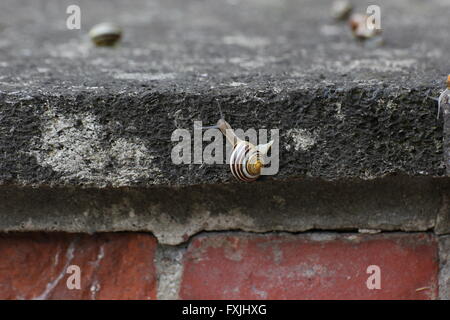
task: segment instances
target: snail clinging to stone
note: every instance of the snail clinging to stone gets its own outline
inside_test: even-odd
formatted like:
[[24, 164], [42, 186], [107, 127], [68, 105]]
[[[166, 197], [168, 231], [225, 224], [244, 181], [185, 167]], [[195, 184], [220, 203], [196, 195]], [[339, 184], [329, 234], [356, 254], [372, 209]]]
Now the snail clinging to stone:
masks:
[[240, 181], [247, 182], [255, 181], [261, 175], [261, 171], [265, 164], [264, 161], [264, 157], [269, 151], [274, 141], [274, 139], [265, 144], [255, 145], [239, 138], [231, 127], [229, 123], [225, 121], [221, 112], [221, 117], [215, 126], [203, 127], [203, 129], [209, 129], [213, 128], [218, 129], [221, 131], [233, 148], [230, 158], [230, 170], [234, 177]]

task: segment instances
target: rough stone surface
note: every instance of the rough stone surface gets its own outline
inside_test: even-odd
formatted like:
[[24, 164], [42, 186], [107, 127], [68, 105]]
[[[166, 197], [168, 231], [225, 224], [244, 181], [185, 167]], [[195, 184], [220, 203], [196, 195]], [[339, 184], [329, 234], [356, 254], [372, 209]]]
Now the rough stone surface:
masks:
[[[0, 234], [0, 299], [7, 299], [152, 299], [156, 299], [156, 275], [153, 261], [156, 248], [156, 242], [153, 236], [142, 234], [113, 234], [91, 235], [67, 234]], [[81, 289], [68, 289], [67, 282], [72, 273], [67, 273], [68, 267], [72, 265], [80, 266], [81, 276]]]
[[449, 190], [448, 185], [438, 180], [427, 178], [395, 177], [366, 181], [328, 182], [313, 180], [291, 180], [288, 184], [279, 181], [270, 183], [261, 181], [251, 184], [232, 184], [219, 186], [203, 185], [178, 188], [121, 188], [117, 189], [23, 188], [6, 187], [0, 188], [0, 231], [56, 231], [83, 232], [126, 231], [151, 231], [162, 244], [178, 244], [186, 241], [193, 235], [203, 230], [238, 230], [262, 232], [275, 231], [338, 230], [376, 229], [383, 230], [424, 231], [434, 229], [440, 211], [443, 194]]
[[440, 267], [439, 290], [439, 295], [440, 299], [445, 300], [450, 300], [450, 236], [440, 236], [439, 239], [439, 249]]
[[[267, 235], [261, 236], [211, 234], [194, 238], [185, 254], [183, 279], [180, 291], [181, 298], [188, 299], [370, 299], [436, 299], [438, 294], [438, 256], [437, 241], [432, 234], [394, 234], [372, 235], [315, 234], [297, 236], [287, 235]], [[371, 275], [367, 273], [367, 268], [372, 265], [380, 267], [381, 289], [368, 289], [366, 282]]]
[[[437, 103], [428, 97], [438, 97], [448, 72], [448, 16], [443, 12], [450, 9], [448, 1], [432, 0], [425, 2], [379, 0], [385, 45], [371, 49], [352, 37], [346, 24], [333, 22], [329, 15], [330, 1], [302, 0], [201, 1], [192, 0], [124, 1], [59, 1], [5, 0], [0, 2], [0, 180], [1, 184], [72, 186], [126, 186], [185, 185], [224, 183], [234, 180], [225, 165], [174, 165], [171, 161], [171, 133], [177, 128], [193, 129], [193, 120], [215, 123], [219, 115], [215, 101], [219, 100], [227, 120], [236, 128], [280, 128], [280, 172], [272, 178], [282, 180], [294, 177], [316, 177], [328, 180], [347, 178], [371, 179], [393, 173], [434, 176], [445, 176], [443, 140], [443, 117], [437, 118]], [[104, 20], [116, 22], [124, 28], [123, 42], [116, 48], [94, 48], [86, 35], [91, 26]], [[81, 30], [68, 30], [66, 9], [69, 4], [80, 4], [82, 15]], [[360, 1], [356, 9], [364, 12], [369, 1]]]

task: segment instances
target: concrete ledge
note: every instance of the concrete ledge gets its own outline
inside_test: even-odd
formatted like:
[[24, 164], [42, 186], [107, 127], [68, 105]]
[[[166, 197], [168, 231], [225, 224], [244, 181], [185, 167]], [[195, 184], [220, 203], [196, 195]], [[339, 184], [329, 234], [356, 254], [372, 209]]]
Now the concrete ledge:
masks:
[[72, 232], [151, 231], [162, 244], [178, 244], [186, 241], [193, 235], [204, 230], [239, 230], [259, 232], [280, 231], [299, 232], [309, 230], [358, 230], [362, 232], [376, 232], [380, 230], [424, 231], [436, 229], [437, 219], [442, 234], [449, 230], [448, 219], [437, 218], [449, 212], [442, 210], [442, 199], [450, 190], [448, 180], [424, 178], [392, 177], [368, 181], [329, 182], [314, 180], [293, 180], [288, 184], [283, 182], [223, 185], [219, 186], [202, 185], [182, 188], [139, 188], [98, 189], [50, 188], [21, 188], [3, 187], [0, 198], [0, 231], [65, 231]]

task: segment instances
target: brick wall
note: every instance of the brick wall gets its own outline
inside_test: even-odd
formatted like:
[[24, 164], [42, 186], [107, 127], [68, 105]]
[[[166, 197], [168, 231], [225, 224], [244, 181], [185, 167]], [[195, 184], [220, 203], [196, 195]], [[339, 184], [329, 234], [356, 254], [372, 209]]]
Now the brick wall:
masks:
[[[13, 233], [0, 235], [0, 299], [228, 299], [450, 299], [450, 236], [439, 237], [431, 233], [385, 233], [373, 234], [351, 233], [312, 233], [298, 234], [276, 233], [264, 234], [233, 232], [203, 233], [193, 237], [185, 244], [177, 246], [160, 245], [152, 235], [141, 233], [70, 234], [60, 233]], [[74, 266], [79, 268], [79, 290], [74, 284], [76, 273]]]

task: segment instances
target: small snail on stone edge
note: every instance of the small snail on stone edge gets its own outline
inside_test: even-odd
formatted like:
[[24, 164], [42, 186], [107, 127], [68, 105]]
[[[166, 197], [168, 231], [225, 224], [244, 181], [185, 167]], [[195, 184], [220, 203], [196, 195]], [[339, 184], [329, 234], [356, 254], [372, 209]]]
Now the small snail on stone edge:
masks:
[[235, 178], [241, 181], [248, 182], [255, 181], [261, 174], [261, 170], [264, 166], [264, 161], [263, 157], [267, 154], [275, 140], [271, 140], [269, 143], [256, 146], [237, 137], [230, 125], [223, 118], [221, 111], [221, 117], [215, 126], [203, 127], [204, 129], [215, 128], [220, 130], [233, 147], [233, 150], [230, 157], [230, 168], [231, 172]]

